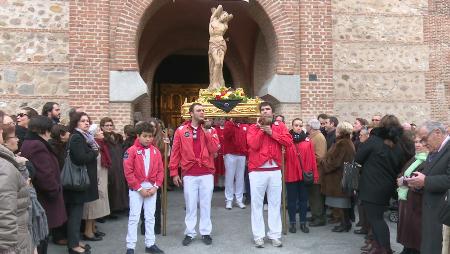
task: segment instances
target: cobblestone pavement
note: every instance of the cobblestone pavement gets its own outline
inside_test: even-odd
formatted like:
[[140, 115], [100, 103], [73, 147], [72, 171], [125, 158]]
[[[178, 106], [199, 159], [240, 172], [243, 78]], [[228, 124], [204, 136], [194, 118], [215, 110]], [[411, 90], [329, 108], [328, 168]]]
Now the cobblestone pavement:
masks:
[[[299, 231], [295, 234], [288, 233], [283, 239], [283, 248], [274, 248], [267, 241], [264, 249], [256, 249], [252, 242], [250, 219], [250, 206], [243, 210], [234, 207], [231, 211], [224, 209], [224, 196], [223, 192], [214, 193], [212, 208], [212, 214], [213, 230], [212, 234], [213, 242], [212, 246], [206, 246], [198, 239], [187, 247], [181, 245], [184, 229], [184, 199], [181, 191], [169, 192], [168, 232], [166, 236], [157, 235], [156, 241], [158, 246], [167, 253], [199, 254], [226, 253], [282, 253], [323, 254], [327, 253], [350, 254], [360, 254], [359, 248], [363, 243], [363, 236], [355, 235], [352, 231], [348, 233], [337, 233], [331, 232], [332, 225], [316, 228], [310, 228], [311, 232], [307, 235]], [[116, 220], [109, 220], [102, 224], [98, 223], [99, 230], [108, 234], [101, 242], [88, 242], [92, 247], [92, 253], [99, 254], [118, 254], [126, 252], [125, 239], [127, 228], [127, 218], [124, 214]], [[396, 225], [389, 222], [392, 247], [397, 253], [401, 251], [401, 246], [395, 242], [396, 230]], [[68, 253], [66, 248], [50, 244], [48, 254]], [[138, 234], [138, 244], [135, 253], [144, 253], [144, 238]]]

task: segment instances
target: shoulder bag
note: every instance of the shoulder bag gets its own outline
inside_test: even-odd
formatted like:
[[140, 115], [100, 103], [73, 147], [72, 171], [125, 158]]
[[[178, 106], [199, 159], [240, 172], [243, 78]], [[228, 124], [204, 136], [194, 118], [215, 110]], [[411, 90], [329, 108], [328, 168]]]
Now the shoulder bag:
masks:
[[354, 162], [344, 162], [343, 171], [343, 176], [341, 182], [342, 190], [344, 193], [348, 193], [350, 194], [358, 190], [359, 186], [359, 178], [360, 170], [361, 166], [357, 163], [353, 161]]
[[74, 164], [70, 157], [70, 143], [71, 139], [69, 139], [68, 144], [67, 153], [64, 165], [61, 174], [61, 181], [63, 189], [73, 191], [85, 191], [90, 187], [90, 182], [88, 174], [86, 165], [78, 165]]
[[303, 181], [306, 186], [310, 186], [314, 184], [314, 178], [313, 174], [312, 169], [310, 171], [306, 172], [304, 169], [303, 164], [301, 159], [300, 154], [296, 145], [294, 144], [293, 144], [296, 149], [297, 155], [298, 160], [299, 160], [301, 170], [302, 170]]

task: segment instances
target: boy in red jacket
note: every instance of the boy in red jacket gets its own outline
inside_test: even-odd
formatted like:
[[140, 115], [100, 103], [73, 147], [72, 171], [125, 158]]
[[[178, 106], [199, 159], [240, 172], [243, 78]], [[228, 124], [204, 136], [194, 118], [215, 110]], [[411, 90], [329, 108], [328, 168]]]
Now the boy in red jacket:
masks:
[[[184, 193], [186, 209], [185, 224], [186, 224], [185, 237], [182, 243], [185, 246], [189, 245], [196, 236], [197, 212], [197, 205], [199, 202], [200, 208], [200, 215], [199, 230], [202, 237], [202, 241], [207, 245], [212, 244], [212, 239], [210, 235], [212, 230], [212, 225], [210, 216], [211, 208], [211, 201], [213, 193], [214, 183], [214, 154], [219, 150], [220, 146], [218, 135], [213, 133], [212, 129], [205, 128], [203, 124], [205, 119], [203, 106], [198, 103], [193, 103], [189, 109], [191, 120], [185, 123], [176, 130], [171, 155], [169, 167], [173, 181], [176, 186], [181, 186], [184, 182]], [[180, 165], [182, 172], [182, 180], [178, 174], [178, 168]]]
[[281, 203], [282, 181], [281, 169], [282, 165], [282, 146], [289, 147], [292, 143], [292, 138], [283, 122], [277, 121], [273, 121], [273, 108], [271, 104], [267, 102], [262, 102], [259, 106], [261, 115], [256, 124], [251, 125], [247, 133], [247, 139], [249, 159], [248, 165], [251, 194], [251, 222], [253, 235], [256, 247], [260, 248], [264, 247], [265, 228], [263, 216], [263, 202], [265, 193], [267, 193], [268, 205], [268, 222], [269, 230], [267, 236], [272, 242], [273, 247], [282, 247], [281, 236], [282, 226], [280, 209]]
[[142, 207], [144, 205], [145, 229], [145, 253], [165, 253], [155, 245], [155, 236], [154, 232], [156, 199], [156, 191], [162, 186], [164, 175], [162, 159], [160, 152], [157, 148], [152, 145], [153, 138], [156, 130], [149, 122], [144, 122], [136, 125], [137, 140], [136, 138], [134, 145], [129, 148], [124, 155], [124, 173], [130, 189], [129, 194], [130, 209], [129, 214], [128, 231], [126, 239], [127, 245], [127, 250], [126, 254], [134, 254], [137, 238], [137, 229]]

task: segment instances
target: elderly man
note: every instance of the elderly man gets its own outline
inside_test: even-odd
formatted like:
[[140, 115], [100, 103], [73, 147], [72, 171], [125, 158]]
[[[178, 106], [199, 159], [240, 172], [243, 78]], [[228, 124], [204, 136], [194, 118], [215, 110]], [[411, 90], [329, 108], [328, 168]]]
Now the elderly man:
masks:
[[418, 134], [423, 144], [426, 145], [430, 152], [427, 159], [427, 163], [422, 173], [416, 172], [414, 176], [406, 180], [409, 186], [424, 190], [423, 199], [422, 236], [421, 253], [434, 254], [441, 253], [443, 236], [442, 233], [442, 224], [438, 221], [439, 204], [445, 194], [450, 187], [450, 137], [447, 132], [446, 128], [442, 123], [429, 121], [425, 123], [419, 130]]

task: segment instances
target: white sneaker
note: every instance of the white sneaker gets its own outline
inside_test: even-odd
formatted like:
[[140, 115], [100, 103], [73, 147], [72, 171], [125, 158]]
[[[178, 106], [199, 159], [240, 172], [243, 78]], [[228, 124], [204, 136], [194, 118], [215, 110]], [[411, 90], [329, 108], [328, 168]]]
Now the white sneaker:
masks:
[[232, 208], [232, 201], [226, 201], [226, 205], [225, 208], [229, 210], [233, 209]]
[[243, 202], [236, 202], [236, 204], [239, 208], [244, 209], [247, 207], [245, 206], [247, 205], [243, 204]]
[[264, 248], [264, 238], [259, 238], [261, 239], [256, 239], [255, 242], [255, 247], [258, 248]]
[[264, 204], [263, 209], [265, 210], [263, 211], [268, 211], [268, 204]]
[[280, 239], [272, 239], [272, 246], [275, 247], [282, 247], [282, 243]]

